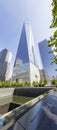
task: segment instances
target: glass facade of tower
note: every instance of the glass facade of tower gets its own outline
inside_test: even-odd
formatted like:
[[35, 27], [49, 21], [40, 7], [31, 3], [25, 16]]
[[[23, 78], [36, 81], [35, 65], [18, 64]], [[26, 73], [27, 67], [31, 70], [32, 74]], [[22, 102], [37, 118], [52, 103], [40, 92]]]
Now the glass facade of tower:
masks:
[[44, 40], [39, 43], [38, 44], [39, 49], [42, 62], [43, 66], [43, 67], [45, 71], [49, 77], [56, 76], [56, 70], [55, 72], [56, 66], [56, 64], [52, 64], [51, 66], [51, 62], [54, 56], [54, 54], [52, 53], [49, 54], [50, 51], [51, 53], [52, 49], [51, 47], [48, 47], [48, 41], [46, 39]]
[[5, 49], [1, 51], [0, 54], [0, 62], [3, 63], [5, 62], [7, 53], [8, 52], [7, 49]]
[[29, 23], [27, 23], [23, 25], [23, 29], [22, 30], [19, 44], [16, 57], [14, 65], [15, 67], [17, 64], [21, 64], [28, 63], [30, 61], [31, 62], [37, 66], [37, 62], [36, 55], [35, 46], [32, 33], [31, 27]]
[[[12, 79], [13, 77], [13, 81], [14, 79], [17, 80], [15, 79], [22, 81], [31, 81], [31, 69], [34, 67], [34, 64], [38, 70], [37, 61], [36, 56], [36, 52], [35, 47], [33, 36], [30, 24], [28, 23], [24, 23], [23, 28], [21, 34], [20, 41], [18, 47], [17, 53], [14, 65], [13, 74]], [[32, 65], [33, 67], [31, 67]], [[36, 71], [35, 73], [37, 73]]]
[[20, 41], [18, 48], [15, 62], [15, 67], [18, 63], [19, 64], [27, 63], [29, 61], [28, 50], [27, 46], [27, 42], [26, 35], [25, 28], [24, 25], [22, 31]]
[[3, 49], [0, 53], [0, 80], [5, 81], [5, 80], [9, 80], [10, 66], [12, 56], [11, 51], [10, 53], [7, 49]]

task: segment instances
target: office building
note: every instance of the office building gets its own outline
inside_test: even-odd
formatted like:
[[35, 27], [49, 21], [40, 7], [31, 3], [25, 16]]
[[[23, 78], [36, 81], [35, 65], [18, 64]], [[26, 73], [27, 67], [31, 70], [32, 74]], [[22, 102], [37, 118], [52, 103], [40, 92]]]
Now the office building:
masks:
[[39, 49], [42, 63], [45, 74], [47, 78], [50, 78], [56, 76], [56, 73], [55, 69], [57, 68], [56, 65], [57, 64], [52, 64], [51, 66], [51, 62], [54, 56], [54, 54], [52, 53], [48, 53], [52, 51], [52, 48], [50, 47], [48, 47], [48, 42], [46, 38], [45, 40], [44, 40], [39, 43], [38, 44]]
[[2, 49], [4, 50], [0, 51], [0, 80], [3, 81], [8, 81], [9, 80], [10, 70], [10, 66], [12, 55], [13, 54], [6, 49]]
[[34, 81], [39, 81], [40, 79], [40, 75], [38, 66], [38, 62], [36, 56], [35, 44], [34, 41], [32, 32], [30, 23], [24, 23], [21, 34], [20, 41], [19, 43], [17, 52], [15, 61], [13, 71], [12, 79], [13, 81], [17, 81], [22, 82], [20, 81], [24, 82], [28, 81], [32, 83]]

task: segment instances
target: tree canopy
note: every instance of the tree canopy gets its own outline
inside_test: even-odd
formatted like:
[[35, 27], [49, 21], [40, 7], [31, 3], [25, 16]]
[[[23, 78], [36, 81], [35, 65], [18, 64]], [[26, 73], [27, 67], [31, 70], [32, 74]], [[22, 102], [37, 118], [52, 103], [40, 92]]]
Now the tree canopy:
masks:
[[56, 54], [55, 55], [52, 63], [55, 62], [57, 64], [57, 0], [52, 0], [52, 22], [50, 28], [54, 28], [55, 32], [54, 30], [54, 33], [50, 38], [48, 42], [50, 43], [48, 45], [49, 47], [54, 46], [54, 48], [52, 52], [55, 52]]

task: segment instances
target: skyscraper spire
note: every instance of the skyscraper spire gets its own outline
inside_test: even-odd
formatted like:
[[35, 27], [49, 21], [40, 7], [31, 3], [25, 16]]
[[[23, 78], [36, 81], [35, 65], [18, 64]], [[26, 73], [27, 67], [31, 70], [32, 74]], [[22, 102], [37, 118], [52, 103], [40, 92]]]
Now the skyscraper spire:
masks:
[[40, 79], [38, 65], [37, 67], [38, 64], [37, 63], [36, 54], [35, 45], [32, 32], [30, 23], [28, 22], [26, 23], [24, 23], [23, 26], [20, 39], [19, 43], [16, 57], [14, 65], [13, 75], [13, 79], [16, 79], [24, 81], [31, 81], [29, 82], [38, 81]]
[[16, 65], [18, 61], [20, 65], [21, 62], [22, 64], [25, 63], [29, 62], [29, 61], [36, 65], [37, 66], [36, 54], [35, 50], [35, 46], [32, 32], [30, 23], [28, 22], [26, 23], [24, 23], [23, 26], [21, 34], [20, 41], [18, 47], [17, 53], [14, 66], [16, 66]]

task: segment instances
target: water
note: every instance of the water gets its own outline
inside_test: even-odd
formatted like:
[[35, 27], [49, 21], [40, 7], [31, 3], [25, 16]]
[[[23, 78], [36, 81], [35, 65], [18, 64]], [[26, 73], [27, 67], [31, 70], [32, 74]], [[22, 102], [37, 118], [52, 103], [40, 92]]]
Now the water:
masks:
[[3, 126], [3, 122], [4, 118], [3, 120], [2, 115], [14, 109], [27, 102], [33, 98], [21, 96], [8, 96], [6, 97], [0, 98], [0, 128], [4, 127]]
[[8, 96], [6, 97], [0, 98], [0, 106], [11, 102], [21, 104], [23, 104], [27, 102], [33, 98], [22, 96]]
[[[49, 93], [45, 98], [42, 99], [44, 100], [42, 100], [33, 107], [31, 108], [33, 109], [31, 109], [17, 121], [15, 124], [14, 130], [19, 130], [17, 129], [23, 130], [23, 128], [29, 130], [57, 130], [57, 92], [53, 92]], [[10, 130], [12, 130], [11, 128]]]
[[[52, 92], [47, 95], [49, 96], [47, 96], [42, 100], [36, 104], [26, 113], [19, 119], [17, 120], [14, 126], [14, 130], [18, 130], [18, 129], [23, 130], [23, 128], [29, 130], [39, 130], [37, 129], [42, 130], [57, 130], [57, 92]], [[2, 99], [1, 97], [0, 101], [0, 105], [6, 102], [12, 102], [16, 103], [15, 102], [21, 105], [22, 104], [32, 99], [32, 98], [25, 97], [21, 96], [13, 96], [5, 98]], [[0, 128], [2, 127], [3, 123], [2, 117], [0, 120], [1, 120]], [[11, 130], [13, 130], [13, 126], [12, 125], [12, 129], [10, 127], [9, 130]]]
[[1, 106], [0, 107], [0, 114], [3, 115], [8, 112], [11, 111], [16, 108], [20, 106], [20, 105], [16, 103], [11, 102], [6, 104], [5, 104]]

